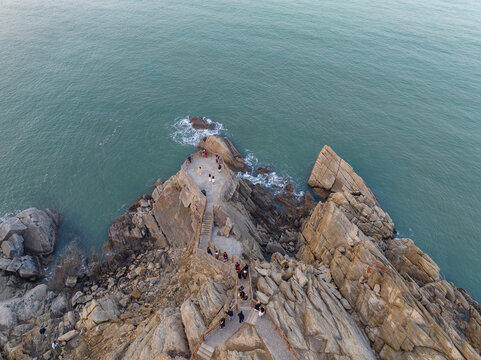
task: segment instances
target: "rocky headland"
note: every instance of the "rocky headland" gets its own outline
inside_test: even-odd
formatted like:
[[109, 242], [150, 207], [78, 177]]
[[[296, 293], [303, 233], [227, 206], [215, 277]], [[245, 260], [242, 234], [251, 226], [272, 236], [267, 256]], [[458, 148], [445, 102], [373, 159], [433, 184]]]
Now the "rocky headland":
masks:
[[[440, 359], [481, 359], [481, 307], [466, 292], [440, 277], [438, 266], [409, 239], [397, 238], [394, 224], [373, 193], [356, 172], [327, 145], [321, 150], [308, 181], [320, 202], [307, 192], [299, 199], [290, 183], [280, 195], [235, 174], [249, 170], [241, 155], [228, 139], [215, 135], [201, 140], [198, 153], [191, 155], [172, 178], [155, 184], [151, 193], [140, 196], [124, 215], [111, 224], [103, 258], [84, 261], [75, 249], [68, 251], [48, 279], [44, 279], [44, 267], [54, 249], [60, 216], [52, 210], [29, 209], [0, 224], [0, 241], [3, 255], [0, 259], [0, 359], [102, 359], [111, 360], [184, 359], [251, 360], [314, 359], [358, 360], [363, 359]], [[220, 330], [219, 323], [228, 308], [232, 308], [235, 318]], [[249, 268], [245, 278], [235, 271], [236, 263]], [[265, 307], [265, 316], [258, 316], [255, 304]], [[208, 173], [215, 175], [216, 183], [209, 182]], [[198, 118], [195, 125], [203, 128], [202, 118]], [[238, 319], [241, 310], [245, 318], [241, 324]], [[225, 251], [229, 257], [224, 261], [221, 254]], [[220, 155], [221, 170], [215, 158]], [[258, 173], [270, 171], [261, 167]]]

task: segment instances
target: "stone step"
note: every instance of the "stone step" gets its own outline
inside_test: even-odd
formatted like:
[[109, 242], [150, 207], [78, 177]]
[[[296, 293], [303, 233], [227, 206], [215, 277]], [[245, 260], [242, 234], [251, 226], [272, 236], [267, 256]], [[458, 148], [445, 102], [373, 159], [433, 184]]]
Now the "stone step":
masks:
[[202, 344], [199, 348], [197, 354], [199, 356], [203, 359], [211, 359], [212, 355], [214, 351], [214, 348], [204, 343], [202, 343]]

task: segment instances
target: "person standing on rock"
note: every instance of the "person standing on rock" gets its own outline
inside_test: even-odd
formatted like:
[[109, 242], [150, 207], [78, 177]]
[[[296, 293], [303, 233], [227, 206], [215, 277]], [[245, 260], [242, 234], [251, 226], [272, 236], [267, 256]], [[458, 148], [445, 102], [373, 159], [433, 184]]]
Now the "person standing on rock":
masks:
[[207, 252], [209, 255], [213, 255], [212, 251], [211, 251], [210, 247], [207, 247]]
[[265, 314], [265, 310], [264, 307], [261, 306], [259, 310], [259, 317], [261, 317]]
[[218, 171], [220, 174], [222, 166], [219, 164], [218, 167]]
[[215, 258], [218, 259], [219, 257], [219, 252], [216, 248], [215, 253]]
[[239, 323], [242, 323], [244, 320], [244, 315], [242, 311], [241, 310], [238, 314], [239, 319]]
[[239, 272], [240, 268], [240, 264], [237, 262], [236, 261], [235, 268], [236, 272]]
[[220, 321], [220, 327], [221, 329], [225, 327], [225, 318], [221, 318]]
[[201, 175], [202, 173], [202, 169], [200, 165], [198, 168], [198, 174]]
[[229, 309], [226, 311], [225, 312], [228, 316], [229, 318], [229, 320], [230, 322], [233, 318], [234, 313], [233, 312], [231, 309]]
[[248, 265], [246, 264], [242, 271], [242, 277], [245, 279], [247, 279], [248, 271]]
[[223, 254], [224, 262], [227, 262], [228, 260], [228, 255], [225, 251]]

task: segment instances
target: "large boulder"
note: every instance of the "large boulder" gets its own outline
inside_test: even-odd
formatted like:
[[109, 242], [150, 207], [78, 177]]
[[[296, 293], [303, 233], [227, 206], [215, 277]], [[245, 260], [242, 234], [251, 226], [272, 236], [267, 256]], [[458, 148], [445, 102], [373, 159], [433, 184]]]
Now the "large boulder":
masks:
[[8, 238], [14, 234], [18, 234], [20, 235], [24, 234], [27, 229], [27, 227], [16, 217], [11, 217], [6, 220], [0, 224], [0, 242], [1, 242], [8, 239]]
[[193, 117], [190, 119], [190, 123], [192, 127], [192, 128], [196, 129], [205, 130], [214, 130], [215, 128], [215, 124], [211, 121], [203, 117]]
[[20, 277], [32, 281], [41, 278], [45, 276], [45, 272], [43, 267], [38, 257], [34, 256], [26, 255], [21, 258], [21, 265], [17, 272]]
[[45, 211], [34, 208], [30, 208], [15, 215], [27, 228], [23, 234], [24, 242], [24, 247], [26, 252], [35, 255], [47, 255], [53, 253], [57, 239], [57, 232], [61, 219], [60, 214], [47, 208]]
[[2, 243], [1, 248], [3, 253], [7, 258], [11, 258], [18, 257], [22, 256], [24, 251], [24, 245], [23, 247], [24, 240], [22, 236], [16, 233], [12, 234], [10, 238]]
[[22, 278], [32, 281], [41, 278], [45, 276], [45, 272], [39, 258], [36, 256], [27, 255], [22, 257], [17, 257], [10, 259], [0, 258], [0, 269], [10, 273], [15, 273]]
[[242, 156], [229, 139], [223, 137], [219, 135], [212, 135], [201, 140], [198, 145], [198, 149], [205, 149], [207, 152], [220, 155], [224, 160], [224, 161], [232, 170], [236, 171], [247, 172], [249, 169]]
[[367, 186], [361, 177], [356, 174], [351, 166], [341, 158], [326, 144], [320, 152], [312, 170], [307, 184], [312, 187], [322, 198], [327, 198], [330, 193], [346, 190], [353, 193], [360, 193], [377, 204], [377, 198]]

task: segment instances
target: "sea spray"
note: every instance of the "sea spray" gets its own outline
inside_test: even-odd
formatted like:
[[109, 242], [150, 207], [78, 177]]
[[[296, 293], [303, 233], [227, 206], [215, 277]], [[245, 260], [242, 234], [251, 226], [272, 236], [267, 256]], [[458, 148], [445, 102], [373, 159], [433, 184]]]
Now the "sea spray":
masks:
[[223, 133], [225, 129], [221, 123], [212, 120], [208, 118], [204, 117], [202, 118], [209, 124], [213, 124], [215, 128], [211, 129], [194, 129], [191, 124], [189, 116], [175, 120], [177, 121], [172, 125], [173, 131], [171, 136], [174, 141], [179, 144], [184, 145], [188, 145], [197, 146], [198, 142], [205, 137]]

